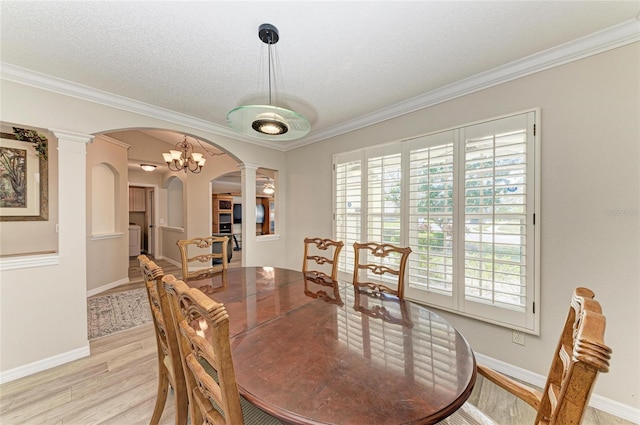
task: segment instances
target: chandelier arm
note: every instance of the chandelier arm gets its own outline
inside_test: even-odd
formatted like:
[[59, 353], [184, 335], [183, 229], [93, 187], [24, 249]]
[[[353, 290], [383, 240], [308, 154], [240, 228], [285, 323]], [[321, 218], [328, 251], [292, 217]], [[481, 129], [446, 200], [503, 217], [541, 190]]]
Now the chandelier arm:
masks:
[[[196, 173], [199, 168], [199, 165], [194, 161], [190, 158], [186, 164], [186, 166], [191, 172]], [[194, 166], [192, 169], [192, 165]]]
[[[180, 167], [177, 160], [173, 160], [172, 162], [167, 162], [168, 167], [170, 171], [175, 171], [173, 172], [181, 171], [182, 169], [182, 167]], [[173, 165], [173, 169], [172, 167]]]
[[214, 157], [216, 156], [220, 156], [226, 154], [223, 152], [216, 152], [204, 146], [200, 140], [196, 139], [196, 140], [200, 146], [205, 152]]

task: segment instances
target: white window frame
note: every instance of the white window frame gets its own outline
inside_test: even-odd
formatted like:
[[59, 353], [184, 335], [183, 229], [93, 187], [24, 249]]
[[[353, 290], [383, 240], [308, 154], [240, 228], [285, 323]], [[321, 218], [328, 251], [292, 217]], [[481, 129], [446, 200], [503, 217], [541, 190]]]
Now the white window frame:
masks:
[[[334, 155], [333, 161], [334, 179], [334, 238], [339, 239], [345, 234], [344, 229], [338, 229], [337, 223], [341, 219], [336, 196], [337, 181], [336, 170], [346, 162], [360, 161], [361, 172], [360, 193], [362, 209], [360, 215], [360, 229], [354, 229], [351, 238], [369, 234], [367, 227], [368, 219], [366, 208], [367, 202], [367, 169], [368, 159], [389, 152], [402, 152], [402, 164], [400, 246], [410, 246], [410, 152], [421, 143], [435, 147], [448, 141], [453, 144], [454, 165], [453, 228], [453, 292], [433, 290], [417, 290], [405, 282], [405, 297], [414, 301], [465, 316], [533, 334], [538, 335], [540, 324], [540, 195], [541, 154], [540, 149], [540, 108], [533, 108], [420, 136], [397, 142]], [[526, 255], [524, 282], [524, 303], [522, 307], [505, 308], [465, 297], [465, 187], [465, 133], [471, 130], [502, 123], [521, 117], [526, 126], [526, 216], [523, 227]], [[353, 240], [345, 240], [345, 246], [341, 254], [339, 279], [349, 282], [352, 278], [352, 263], [343, 262], [353, 250]], [[361, 239], [357, 242], [366, 242]]]

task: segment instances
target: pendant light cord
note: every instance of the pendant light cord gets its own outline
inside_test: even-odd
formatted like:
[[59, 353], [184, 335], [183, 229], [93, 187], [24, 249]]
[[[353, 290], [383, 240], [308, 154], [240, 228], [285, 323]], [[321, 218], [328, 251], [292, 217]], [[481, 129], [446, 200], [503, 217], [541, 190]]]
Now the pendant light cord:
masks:
[[272, 102], [271, 91], [271, 71], [272, 63], [271, 56], [272, 44], [268, 44], [268, 80], [269, 100], [269, 106], [273, 106]]

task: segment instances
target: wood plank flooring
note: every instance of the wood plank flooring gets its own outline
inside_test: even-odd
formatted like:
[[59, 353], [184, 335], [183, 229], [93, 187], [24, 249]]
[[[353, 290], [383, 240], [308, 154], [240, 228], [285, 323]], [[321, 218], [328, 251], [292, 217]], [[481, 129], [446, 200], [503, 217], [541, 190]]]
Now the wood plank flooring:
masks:
[[[148, 424], [154, 407], [157, 385], [156, 343], [152, 324], [148, 324], [90, 341], [91, 356], [86, 357], [0, 386], [0, 425], [137, 425]], [[470, 401], [491, 415], [503, 425], [533, 424], [533, 410], [501, 389], [479, 377]], [[583, 425], [631, 425], [633, 424], [589, 407]], [[169, 395], [160, 425], [174, 424], [173, 396]], [[135, 273], [131, 279], [135, 281]]]
[[[91, 341], [91, 356], [5, 384], [0, 387], [0, 424], [7, 425], [30, 424], [74, 425], [107, 424], [148, 424], [153, 410], [157, 388], [157, 373], [156, 344], [152, 323]], [[161, 421], [163, 425], [173, 423], [173, 397], [169, 397]]]

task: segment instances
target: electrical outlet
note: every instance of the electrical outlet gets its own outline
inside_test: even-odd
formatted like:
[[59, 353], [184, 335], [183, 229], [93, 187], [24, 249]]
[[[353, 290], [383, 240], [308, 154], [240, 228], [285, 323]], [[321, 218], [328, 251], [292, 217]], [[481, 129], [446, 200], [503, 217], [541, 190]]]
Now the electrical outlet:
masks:
[[525, 345], [525, 338], [524, 333], [523, 333], [519, 331], [513, 330], [512, 337], [512, 342], [523, 346]]

